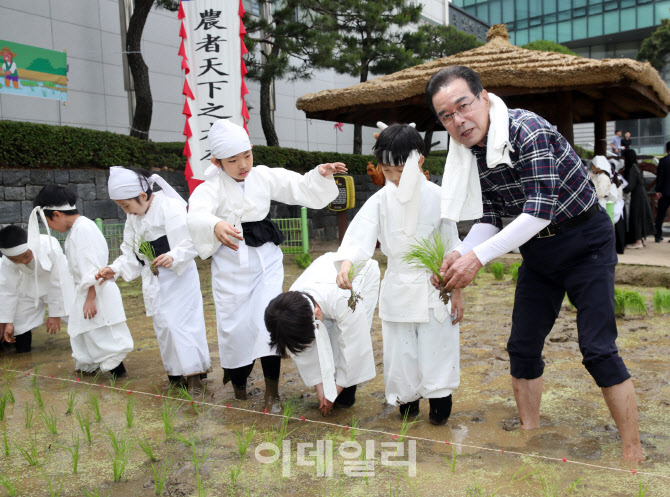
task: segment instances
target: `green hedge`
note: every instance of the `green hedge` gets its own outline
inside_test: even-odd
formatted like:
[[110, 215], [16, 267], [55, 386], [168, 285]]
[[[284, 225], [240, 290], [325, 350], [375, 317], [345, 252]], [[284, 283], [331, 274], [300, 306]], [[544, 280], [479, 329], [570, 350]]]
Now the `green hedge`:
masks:
[[[148, 168], [153, 166], [174, 169], [184, 169], [185, 159], [182, 154], [184, 142], [148, 142], [127, 136], [114, 133], [67, 126], [61, 126], [1, 120], [0, 125], [0, 168], [36, 168], [59, 169], [90, 168], [105, 169], [115, 165], [131, 165]], [[273, 167], [283, 167], [303, 173], [322, 163], [343, 161], [348, 166], [350, 174], [365, 174], [368, 162], [376, 163], [374, 156], [335, 153], [331, 152], [311, 152], [290, 148], [259, 146], [253, 148], [255, 164], [261, 164]], [[423, 168], [434, 174], [441, 174], [444, 167], [444, 157], [427, 157]]]

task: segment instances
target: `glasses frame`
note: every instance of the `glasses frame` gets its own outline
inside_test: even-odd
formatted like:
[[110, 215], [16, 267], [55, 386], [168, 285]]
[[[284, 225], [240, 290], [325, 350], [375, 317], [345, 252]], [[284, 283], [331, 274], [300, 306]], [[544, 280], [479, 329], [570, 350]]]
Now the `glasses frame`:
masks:
[[[449, 114], [445, 114], [440, 118], [438, 118], [438, 122], [442, 124], [445, 127], [452, 125], [454, 122], [454, 118], [457, 114], [462, 117], [468, 116], [472, 111], [472, 104], [478, 99], [482, 92], [478, 92], [473, 99], [473, 100], [468, 103], [463, 103], [459, 105], [461, 111], [455, 111]], [[469, 110], [464, 111], [465, 107]]]

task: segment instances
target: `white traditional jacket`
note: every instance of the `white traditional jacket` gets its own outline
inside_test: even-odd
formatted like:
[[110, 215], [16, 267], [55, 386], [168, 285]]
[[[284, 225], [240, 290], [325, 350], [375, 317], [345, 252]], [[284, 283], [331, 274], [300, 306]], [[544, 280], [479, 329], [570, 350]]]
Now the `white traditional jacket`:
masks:
[[[331, 343], [331, 357], [327, 358], [328, 363], [334, 364], [334, 383], [345, 388], [375, 378], [375, 366], [370, 331], [370, 324], [364, 308], [365, 301], [359, 302], [355, 312], [348, 307], [349, 290], [339, 289], [335, 281], [337, 273], [334, 265], [335, 253], [327, 253], [315, 260], [292, 285], [290, 290], [305, 292], [312, 296], [321, 309], [325, 327]], [[320, 357], [315, 340], [307, 349], [296, 355], [291, 355], [304, 382], [308, 386], [323, 383], [321, 363], [324, 359]], [[364, 296], [370, 300], [376, 296]]]
[[[102, 268], [108, 265], [109, 252], [106, 240], [100, 230], [94, 222], [83, 216], [79, 216], [74, 223], [67, 236], [65, 243], [65, 252], [75, 284], [75, 296], [68, 323], [68, 334], [72, 337], [100, 327], [109, 326], [126, 321], [125, 313], [119, 288], [114, 281], [109, 280], [99, 285], [95, 278], [96, 273]], [[83, 308], [89, 288], [95, 284], [97, 315], [90, 319], [84, 319]]]
[[439, 293], [430, 282], [430, 271], [408, 265], [402, 260], [409, 247], [421, 239], [432, 238], [435, 231], [439, 229], [445, 246], [445, 254], [449, 254], [459, 242], [456, 223], [440, 218], [440, 187], [428, 181], [421, 175], [420, 203], [416, 229], [412, 237], [408, 237], [404, 228], [403, 207], [396, 198], [398, 189], [394, 184], [389, 182], [366, 202], [350, 224], [335, 258], [336, 269], [344, 259], [354, 262], [367, 260], [372, 257], [378, 239], [382, 251], [388, 258], [388, 266], [381, 285], [379, 307], [379, 315], [382, 320], [396, 322], [411, 322], [424, 323], [429, 321], [429, 309], [433, 308], [436, 319], [442, 323], [450, 313], [450, 302], [446, 307], [439, 298]]
[[[53, 237], [46, 235], [40, 235], [40, 249], [39, 260], [35, 257], [30, 264], [15, 264], [4, 256], [0, 261], [0, 323], [13, 323], [17, 335], [41, 325], [44, 321], [44, 309], [37, 301], [43, 301], [48, 307], [50, 317], [66, 317], [72, 304], [73, 290], [72, 278], [68, 270], [68, 263], [58, 241]], [[24, 309], [29, 308], [31, 312], [17, 314], [20, 301], [25, 303], [19, 307]], [[37, 282], [34, 276], [37, 271]], [[50, 271], [43, 268], [49, 267]]]
[[337, 197], [338, 189], [332, 177], [322, 177], [316, 168], [303, 175], [281, 168], [270, 168], [266, 166], [254, 166], [243, 183], [243, 190], [230, 176], [212, 164], [205, 172], [206, 181], [198, 186], [189, 199], [188, 226], [195, 246], [200, 257], [205, 259], [213, 255], [221, 245], [214, 233], [214, 227], [219, 221], [224, 220], [242, 231], [241, 223], [259, 221], [265, 219], [269, 212], [272, 200], [289, 204], [295, 204], [317, 209], [322, 208]]

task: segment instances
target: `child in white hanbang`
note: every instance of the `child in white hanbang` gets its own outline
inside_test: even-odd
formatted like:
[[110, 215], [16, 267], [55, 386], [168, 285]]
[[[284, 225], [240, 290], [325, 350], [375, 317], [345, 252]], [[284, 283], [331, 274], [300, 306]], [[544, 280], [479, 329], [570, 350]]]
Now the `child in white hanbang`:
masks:
[[354, 279], [353, 286], [361, 300], [353, 311], [348, 304], [351, 292], [338, 287], [335, 281], [334, 253], [327, 253], [317, 259], [304, 271], [287, 292], [282, 293], [271, 301], [265, 311], [265, 322], [271, 338], [270, 344], [283, 356], [290, 353], [305, 384], [315, 387], [319, 403], [319, 408], [324, 416], [329, 413], [333, 406], [347, 408], [354, 405], [357, 385], [375, 377], [375, 364], [370, 331], [379, 293], [380, 272], [377, 261], [370, 259]]
[[15, 225], [10, 225], [0, 230], [0, 250], [4, 256], [0, 259], [0, 325], [3, 329], [1, 339], [8, 343], [14, 343], [17, 353], [31, 352], [32, 330], [44, 324], [47, 306], [49, 316], [46, 322], [47, 333], [54, 334], [60, 330], [61, 319], [67, 316], [72, 301], [74, 289], [72, 279], [67, 267], [67, 261], [58, 241], [50, 235], [40, 235], [38, 226], [36, 234], [30, 237], [25, 229]]
[[79, 214], [76, 208], [76, 195], [66, 187], [55, 185], [46, 185], [36, 196], [34, 204], [39, 214], [50, 228], [61, 233], [68, 232], [65, 243], [65, 252], [75, 284], [74, 300], [68, 320], [68, 329], [76, 370], [88, 373], [92, 373], [97, 371], [108, 372], [114, 377], [124, 376], [126, 371], [123, 361], [128, 353], [133, 350], [133, 341], [128, 329], [120, 291], [115, 282], [109, 280], [100, 286], [96, 285], [95, 276], [100, 268], [107, 265], [109, 256], [108, 247], [103, 234], [93, 221]]
[[[142, 286], [147, 316], [152, 316], [161, 355], [170, 383], [180, 385], [185, 383], [191, 395], [200, 395], [202, 391], [201, 375], [205, 375], [211, 366], [207, 340], [199, 276], [194, 259], [197, 254], [186, 225], [186, 203], [172, 187], [160, 176], [143, 170], [133, 170], [122, 167], [111, 167], [108, 183], [109, 196], [127, 215], [121, 249], [122, 253], [110, 266], [102, 268], [96, 276], [102, 282], [120, 276], [128, 282], [142, 275]], [[153, 260], [139, 251], [141, 242], [148, 242], [153, 249]], [[154, 183], [162, 190], [153, 192]], [[157, 274], [152, 273], [151, 264], [157, 269]]]
[[400, 405], [401, 416], [416, 416], [419, 412], [419, 399], [428, 397], [430, 406], [429, 421], [436, 425], [445, 424], [450, 416], [452, 405], [452, 393], [459, 384], [459, 328], [457, 324], [462, 317], [463, 308], [460, 290], [452, 292], [450, 304], [445, 306], [430, 282], [430, 272], [410, 265], [402, 260], [410, 246], [437, 233], [441, 236], [448, 254], [459, 240], [456, 224], [440, 218], [440, 187], [426, 180], [420, 168], [425, 158], [421, 155], [424, 147], [423, 139], [412, 126], [396, 124], [382, 130], [374, 147], [374, 153], [387, 180], [386, 185], [366, 202], [350, 224], [335, 258], [338, 269], [337, 282], [340, 288], [352, 288], [347, 274], [353, 262], [370, 259], [379, 240], [382, 252], [388, 256], [388, 267], [381, 285], [379, 312], [382, 324], [386, 400], [393, 405]]
[[218, 338], [221, 364], [224, 370], [224, 384], [231, 381], [237, 399], [247, 399], [246, 383], [255, 360], [260, 357], [265, 379], [265, 408], [273, 412], [280, 412], [278, 387], [281, 359], [269, 344], [269, 335], [264, 322], [264, 311], [269, 301], [282, 291], [283, 277], [282, 251], [279, 246], [285, 237], [269, 217], [271, 200], [321, 209], [337, 197], [339, 191], [331, 174], [347, 171], [345, 165], [340, 163], [319, 165], [304, 176], [278, 167], [253, 166], [253, 156], [248, 135], [245, 129], [227, 120], [219, 120], [212, 125], [208, 136], [213, 164], [204, 172], [205, 182], [196, 187], [189, 200], [188, 223], [194, 244], [201, 258], [212, 258], [212, 291], [216, 309]]

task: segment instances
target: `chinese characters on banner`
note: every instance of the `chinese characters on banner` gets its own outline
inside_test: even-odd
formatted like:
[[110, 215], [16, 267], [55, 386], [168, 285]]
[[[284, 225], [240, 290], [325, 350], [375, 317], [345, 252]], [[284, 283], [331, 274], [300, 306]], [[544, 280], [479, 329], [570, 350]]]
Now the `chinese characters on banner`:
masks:
[[246, 128], [246, 122], [249, 118], [244, 98], [247, 91], [244, 81], [246, 70], [242, 57], [247, 52], [243, 40], [245, 32], [241, 17], [245, 14], [240, 0], [181, 0], [179, 12], [181, 45], [179, 51], [185, 76], [183, 91], [185, 102], [183, 112], [186, 118], [184, 133], [186, 140], [184, 151], [187, 161], [185, 174], [191, 191], [204, 179], [204, 171], [211, 163], [211, 156], [208, 144], [208, 133], [211, 126], [217, 119], [228, 119]]

